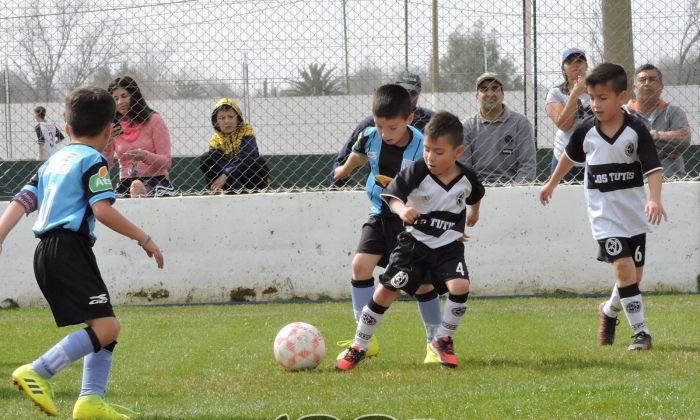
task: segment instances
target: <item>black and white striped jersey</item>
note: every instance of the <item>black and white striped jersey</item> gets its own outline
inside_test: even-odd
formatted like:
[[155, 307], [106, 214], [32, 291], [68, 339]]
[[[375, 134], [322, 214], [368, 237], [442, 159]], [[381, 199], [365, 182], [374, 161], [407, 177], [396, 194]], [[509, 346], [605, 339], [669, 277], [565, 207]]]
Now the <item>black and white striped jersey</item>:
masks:
[[410, 226], [405, 229], [427, 246], [434, 249], [445, 245], [460, 239], [465, 230], [466, 218], [466, 206], [478, 203], [485, 194], [484, 187], [479, 180], [475, 172], [457, 162], [462, 173], [447, 185], [431, 174], [425, 162], [421, 159], [405, 169], [401, 170], [380, 196], [388, 203], [392, 197], [401, 200], [406, 206], [416, 208], [422, 215]]
[[644, 177], [650, 173], [662, 169], [651, 135], [643, 122], [625, 112], [623, 125], [612, 138], [605, 135], [600, 128], [598, 120], [593, 117], [580, 122], [574, 131], [564, 153], [574, 162], [585, 162], [586, 169], [584, 182], [589, 218], [594, 239], [602, 239], [612, 237], [630, 237], [651, 231], [644, 210], [647, 200], [644, 188]]

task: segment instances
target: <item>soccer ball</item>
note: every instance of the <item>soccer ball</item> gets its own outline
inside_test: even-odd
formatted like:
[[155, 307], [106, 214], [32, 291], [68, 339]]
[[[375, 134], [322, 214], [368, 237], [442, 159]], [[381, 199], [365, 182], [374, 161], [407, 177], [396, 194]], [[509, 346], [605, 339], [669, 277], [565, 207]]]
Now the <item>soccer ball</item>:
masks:
[[312, 369], [318, 366], [325, 354], [325, 345], [323, 337], [317, 328], [307, 323], [301, 322], [294, 322], [283, 327], [278, 333], [274, 341], [273, 350], [276, 361], [287, 370], [294, 371]]

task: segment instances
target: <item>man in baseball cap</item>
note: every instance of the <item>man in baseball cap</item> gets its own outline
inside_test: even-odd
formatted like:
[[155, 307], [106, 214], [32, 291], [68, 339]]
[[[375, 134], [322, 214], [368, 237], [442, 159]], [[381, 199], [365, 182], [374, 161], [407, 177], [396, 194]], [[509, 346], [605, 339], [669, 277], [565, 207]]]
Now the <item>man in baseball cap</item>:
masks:
[[395, 83], [405, 88], [410, 93], [413, 91], [417, 93], [421, 93], [422, 86], [420, 76], [417, 74], [405, 71], [398, 75]]
[[536, 169], [536, 153], [531, 123], [525, 116], [512, 110], [503, 103], [504, 95], [503, 84], [500, 76], [492, 72], [487, 72], [480, 75], [475, 81], [476, 97], [480, 108], [475, 114], [464, 121], [464, 143], [467, 149], [459, 160], [464, 164], [476, 171], [478, 176], [487, 183], [505, 184], [516, 183], [528, 183], [534, 181]]

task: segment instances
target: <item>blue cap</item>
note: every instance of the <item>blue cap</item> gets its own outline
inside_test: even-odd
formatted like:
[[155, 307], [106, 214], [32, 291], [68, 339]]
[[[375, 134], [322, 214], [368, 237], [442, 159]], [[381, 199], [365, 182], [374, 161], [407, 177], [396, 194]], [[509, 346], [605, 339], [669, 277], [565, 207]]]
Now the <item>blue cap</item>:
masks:
[[565, 50], [562, 54], [562, 63], [563, 63], [569, 58], [573, 55], [576, 55], [586, 60], [586, 55], [584, 50], [578, 48], [572, 47], [574, 48], [569, 48]]

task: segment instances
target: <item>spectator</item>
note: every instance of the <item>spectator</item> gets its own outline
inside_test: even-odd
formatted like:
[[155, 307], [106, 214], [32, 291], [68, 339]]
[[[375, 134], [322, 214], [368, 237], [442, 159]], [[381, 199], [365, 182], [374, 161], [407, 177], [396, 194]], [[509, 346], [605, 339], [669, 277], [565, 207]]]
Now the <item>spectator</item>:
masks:
[[[411, 125], [420, 131], [423, 132], [425, 126], [434, 114], [434, 111], [426, 108], [417, 106], [422, 87], [420, 76], [417, 74], [409, 72], [401, 72], [397, 78], [395, 83], [403, 87], [408, 91], [410, 95], [413, 114]], [[346, 183], [347, 179], [334, 179], [335, 169], [344, 163], [351, 151], [354, 144], [366, 128], [375, 126], [374, 118], [371, 114], [362, 120], [355, 128], [337, 155], [333, 162], [333, 167], [330, 175], [331, 185], [335, 187], [343, 187]]]
[[525, 183], [534, 181], [536, 169], [535, 157], [536, 153], [531, 124], [525, 116], [510, 109], [503, 102], [504, 95], [502, 83], [497, 74], [487, 72], [478, 77], [476, 83], [476, 98], [479, 103], [479, 112], [464, 121], [464, 140], [466, 151], [459, 161], [475, 170], [483, 182], [494, 183]]
[[34, 117], [38, 124], [35, 127], [35, 131], [37, 135], [38, 153], [38, 160], [43, 161], [49, 158], [58, 150], [57, 143], [61, 142], [65, 137], [63, 134], [54, 123], [46, 118], [46, 108], [42, 106], [38, 106], [33, 110], [34, 114]]
[[157, 197], [175, 194], [175, 188], [169, 179], [168, 171], [172, 165], [170, 135], [163, 119], [159, 114], [148, 106], [135, 80], [127, 75], [113, 80], [108, 87], [108, 91], [114, 98], [117, 109], [111, 145], [105, 150], [105, 154], [111, 165], [115, 154], [119, 163], [119, 183], [116, 189], [117, 194], [129, 197]]
[[253, 128], [250, 124], [244, 121], [239, 105], [231, 99], [223, 98], [217, 102], [211, 115], [211, 122], [215, 131], [209, 141], [210, 150], [200, 157], [200, 169], [204, 175], [207, 188], [213, 192], [224, 191], [230, 192], [265, 188], [269, 182], [269, 170], [264, 158], [260, 156]]
[[679, 107], [668, 103], [661, 99], [661, 95], [663, 88], [662, 72], [652, 64], [645, 64], [636, 69], [633, 89], [636, 99], [631, 100], [625, 105], [625, 109], [642, 120], [650, 131], [663, 167], [663, 176], [668, 177], [685, 174], [685, 166], [682, 154], [689, 148], [691, 141], [691, 135], [686, 113]]
[[[561, 68], [564, 79], [563, 83], [549, 90], [546, 100], [546, 113], [558, 129], [555, 136], [552, 159], [549, 172], [553, 172], [557, 165], [573, 131], [576, 123], [592, 115], [590, 107], [590, 98], [586, 90], [585, 80], [587, 69], [587, 59], [584, 51], [577, 48], [568, 48], [562, 54], [562, 61]], [[564, 181], [577, 181], [582, 182], [584, 177], [583, 165], [576, 163], [574, 168], [564, 176]]]

